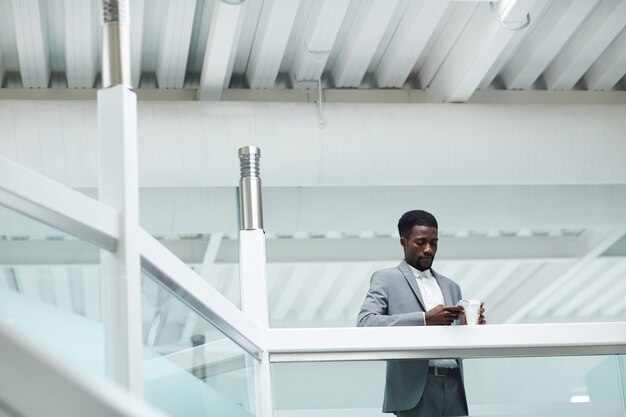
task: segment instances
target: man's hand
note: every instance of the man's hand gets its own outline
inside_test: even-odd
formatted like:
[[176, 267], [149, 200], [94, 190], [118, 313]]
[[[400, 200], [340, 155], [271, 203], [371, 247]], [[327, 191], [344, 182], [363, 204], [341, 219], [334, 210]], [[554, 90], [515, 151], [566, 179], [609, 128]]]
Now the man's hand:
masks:
[[481, 301], [481, 304], [479, 312], [479, 317], [477, 323], [477, 324], [481, 325], [485, 325], [486, 324], [486, 320], [484, 316], [485, 309], [484, 308], [484, 301]]
[[457, 306], [449, 306], [439, 305], [425, 313], [425, 317], [426, 325], [448, 325], [452, 324], [456, 320], [457, 320], [463, 311], [463, 307]]

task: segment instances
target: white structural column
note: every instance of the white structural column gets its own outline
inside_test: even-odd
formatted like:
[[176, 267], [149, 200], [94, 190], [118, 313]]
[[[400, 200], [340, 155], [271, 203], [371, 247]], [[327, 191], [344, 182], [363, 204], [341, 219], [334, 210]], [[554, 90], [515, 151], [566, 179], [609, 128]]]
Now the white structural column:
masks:
[[[498, 23], [489, 5], [485, 3], [480, 5], [453, 47], [427, 90], [429, 100], [435, 102], [464, 102], [468, 100], [499, 56], [506, 48], [516, 32], [506, 29]], [[501, 20], [513, 25], [523, 22], [534, 4], [535, 0], [502, 0], [496, 10]]]
[[292, 84], [297, 86], [304, 82], [310, 82], [320, 79], [348, 8], [349, 0], [321, 0], [313, 3], [304, 31], [303, 40], [297, 50], [293, 65], [293, 70], [291, 74]]
[[168, 2], [164, 26], [162, 29], [163, 33], [162, 40], [158, 53], [156, 75], [158, 83], [160, 88], [182, 88], [184, 83], [188, 54], [196, 4], [196, 0], [179, 0]]
[[240, 35], [247, 2], [242, 4], [229, 4], [218, 0], [213, 6], [211, 19], [198, 92], [199, 100], [220, 100], [222, 89], [227, 87], [230, 76], [229, 70], [232, 66], [232, 62], [234, 58], [234, 51]]
[[382, 88], [389, 87], [402, 87], [433, 33], [449, 5], [447, 2], [415, 2], [409, 4], [390, 43], [387, 48], [375, 73], [378, 86]]
[[136, 88], [139, 86], [141, 74], [143, 31], [144, 10], [145, 6], [145, 0], [129, 0], [130, 23], [131, 75], [132, 85]]
[[[261, 228], [252, 230], [240, 230], [239, 235], [239, 259], [241, 288], [242, 310], [258, 327], [265, 330], [269, 329], [269, 322], [267, 290], [266, 265], [265, 234]], [[260, 417], [273, 417], [272, 392], [269, 356], [268, 352], [264, 350], [260, 361], [255, 360], [252, 367], [255, 375], [254, 394], [257, 406], [256, 415]]]
[[[568, 43], [557, 59], [547, 69], [543, 75], [548, 89], [553, 90], [570, 90], [626, 26], [626, 1], [620, 0], [605, 0], [585, 23], [579, 32]], [[622, 50], [624, 56], [626, 56], [626, 51]]]
[[99, 33], [100, 26], [96, 16], [95, 9], [96, 3], [82, 0], [65, 0], [65, 40], [66, 74], [68, 88], [92, 88], [98, 71], [98, 56], [99, 50], [97, 33]]
[[15, 25], [16, 42], [23, 88], [47, 88], [50, 75], [50, 71], [49, 48], [46, 39], [46, 26], [43, 18], [42, 5], [39, 0], [12, 0], [13, 17]]
[[398, 5], [398, 0], [365, 0], [360, 2], [350, 31], [344, 43], [332, 70], [332, 75], [335, 86], [340, 88], [347, 87], [356, 87], [360, 85], [370, 63], [384, 35], [386, 29]]
[[100, 159], [99, 180], [99, 197], [102, 202], [118, 210], [120, 214], [119, 237], [117, 249], [113, 252], [101, 251], [101, 267], [103, 318], [105, 329], [105, 343], [107, 374], [116, 382], [138, 396], [142, 395], [143, 382], [141, 376], [142, 357], [141, 278], [139, 243], [137, 141], [137, 110], [136, 95], [125, 86], [117, 85], [98, 91], [97, 102], [99, 154]]
[[257, 31], [250, 56], [248, 67], [246, 71], [246, 78], [251, 89], [266, 89], [274, 86], [289, 37], [294, 23], [300, 0], [266, 0], [263, 4]]
[[574, 0], [570, 1], [553, 2], [533, 31], [528, 37], [515, 57], [508, 66], [502, 75], [503, 79], [508, 89], [528, 89], [539, 77], [563, 47], [597, 3], [597, 0]]
[[623, 30], [622, 32], [599, 58], [593, 66], [589, 70], [584, 77], [585, 82], [589, 90], [609, 90], [613, 88], [626, 73], [626, 45], [626, 30]]

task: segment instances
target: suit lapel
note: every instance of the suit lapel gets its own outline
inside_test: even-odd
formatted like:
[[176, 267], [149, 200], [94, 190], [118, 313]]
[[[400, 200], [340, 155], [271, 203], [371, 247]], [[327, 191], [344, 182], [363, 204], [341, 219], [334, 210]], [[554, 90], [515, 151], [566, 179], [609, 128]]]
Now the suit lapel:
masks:
[[450, 306], [455, 304], [450, 290], [449, 287], [442, 282], [441, 275], [440, 275], [433, 270], [431, 268], [431, 271], [437, 282], [442, 292], [444, 299], [445, 305], [449, 305]]
[[414, 275], [412, 271], [408, 265], [404, 259], [397, 268], [401, 271], [421, 306], [423, 311], [426, 311], [425, 304], [418, 286]]

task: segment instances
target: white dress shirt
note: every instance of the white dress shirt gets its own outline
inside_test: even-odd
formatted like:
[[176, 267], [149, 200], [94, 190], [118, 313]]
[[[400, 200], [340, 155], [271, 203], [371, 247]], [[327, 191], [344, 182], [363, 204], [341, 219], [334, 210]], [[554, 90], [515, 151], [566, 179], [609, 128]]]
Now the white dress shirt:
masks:
[[[443, 294], [436, 279], [431, 272], [430, 269], [424, 271], [420, 271], [410, 265], [409, 265], [415, 277], [424, 302], [426, 311], [430, 310], [438, 305], [445, 305]], [[448, 367], [458, 367], [458, 363], [452, 359], [442, 359], [438, 360], [429, 360], [429, 366]], [[424, 324], [426, 322], [424, 312]]]

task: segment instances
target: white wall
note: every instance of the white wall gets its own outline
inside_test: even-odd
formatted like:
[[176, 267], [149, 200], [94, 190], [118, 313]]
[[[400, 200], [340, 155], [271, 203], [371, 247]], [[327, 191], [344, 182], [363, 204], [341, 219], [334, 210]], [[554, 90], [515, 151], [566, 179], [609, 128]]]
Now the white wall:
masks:
[[[566, 105], [404, 104], [332, 103], [324, 106], [325, 128], [319, 129], [317, 108], [311, 103], [276, 103], [171, 101], [167, 102], [143, 101], [139, 103], [140, 181], [141, 186], [234, 186], [238, 178], [237, 148], [254, 143], [262, 148], [262, 177], [268, 186], [437, 185], [534, 184], [626, 184], [626, 104], [589, 105], [575, 104]], [[24, 164], [74, 187], [93, 187], [96, 183], [96, 104], [92, 101], [0, 101], [0, 154]]]

